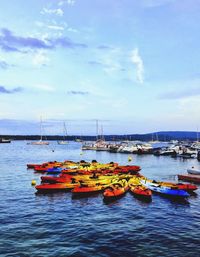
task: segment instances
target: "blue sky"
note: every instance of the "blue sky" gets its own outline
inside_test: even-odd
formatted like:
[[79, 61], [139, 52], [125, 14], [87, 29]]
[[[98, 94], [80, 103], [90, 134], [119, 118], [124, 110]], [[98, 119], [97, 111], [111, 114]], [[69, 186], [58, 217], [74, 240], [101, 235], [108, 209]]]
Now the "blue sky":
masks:
[[141, 133], [164, 130], [196, 130], [200, 125], [199, 115], [200, 111], [200, 53], [199, 49], [200, 29], [200, 0], [194, 0], [99, 0], [30, 0], [0, 1], [0, 133], [9, 134], [37, 134], [39, 129], [38, 123], [41, 115], [46, 125], [46, 133], [54, 134], [62, 132], [62, 120], [66, 121], [69, 134], [95, 134], [95, 119], [99, 119], [105, 134], [118, 133]]

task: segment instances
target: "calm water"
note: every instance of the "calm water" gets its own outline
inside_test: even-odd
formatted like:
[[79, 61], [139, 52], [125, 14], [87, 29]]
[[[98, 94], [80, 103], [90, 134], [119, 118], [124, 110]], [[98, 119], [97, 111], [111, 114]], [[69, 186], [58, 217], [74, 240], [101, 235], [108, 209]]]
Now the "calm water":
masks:
[[[191, 196], [186, 202], [176, 202], [153, 194], [153, 202], [147, 204], [141, 202], [128, 193], [125, 197], [109, 205], [104, 204], [101, 196], [78, 199], [71, 199], [71, 193], [56, 193], [48, 195], [35, 195], [35, 188], [31, 186], [31, 180], [35, 179], [39, 184], [41, 176], [34, 174], [32, 170], [26, 170], [26, 163], [39, 163], [52, 160], [62, 161], [68, 159], [76, 161], [83, 159], [89, 161], [95, 159], [100, 162], [108, 162], [113, 161], [122, 164], [128, 164], [128, 155], [88, 151], [81, 155], [80, 143], [71, 143], [67, 145], [59, 145], [55, 142], [48, 146], [31, 146], [22, 141], [9, 144], [0, 144], [0, 256], [103, 256], [199, 256], [200, 250], [200, 197], [200, 190], [197, 191], [197, 196]], [[133, 155], [133, 163], [142, 166], [142, 173], [150, 178], [168, 180], [174, 180], [177, 173], [184, 173], [188, 167], [193, 165], [200, 166], [195, 160], [182, 161], [167, 157], [141, 156]]]

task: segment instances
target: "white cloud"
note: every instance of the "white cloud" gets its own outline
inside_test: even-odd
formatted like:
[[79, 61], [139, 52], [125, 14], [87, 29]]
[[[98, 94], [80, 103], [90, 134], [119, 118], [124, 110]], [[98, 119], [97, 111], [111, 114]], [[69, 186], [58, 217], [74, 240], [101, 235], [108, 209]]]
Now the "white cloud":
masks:
[[73, 6], [75, 4], [75, 0], [61, 0], [58, 4], [58, 6], [62, 6], [66, 4], [69, 5]]
[[136, 72], [137, 80], [140, 84], [143, 84], [144, 80], [144, 68], [143, 61], [139, 53], [139, 52], [138, 48], [135, 48], [131, 53], [131, 60], [134, 65], [135, 63], [136, 68]]
[[40, 90], [48, 92], [54, 92], [55, 90], [56, 89], [52, 86], [47, 84], [36, 84], [38, 85], [34, 85], [33, 87]]
[[34, 66], [40, 67], [43, 66], [48, 65], [50, 60], [49, 59], [46, 54], [43, 50], [38, 50], [40, 51], [37, 51], [33, 58], [32, 62]]
[[65, 30], [66, 25], [64, 24], [60, 24], [62, 25], [57, 24], [54, 20], [52, 20], [52, 24], [46, 24], [42, 22], [38, 21], [35, 22], [36, 26], [41, 27], [39, 28], [43, 28], [47, 29], [45, 28], [56, 31], [61, 31]]
[[64, 27], [55, 25], [49, 25], [47, 26], [49, 29], [56, 30], [64, 30]]
[[63, 16], [64, 13], [62, 9], [61, 8], [55, 9], [51, 9], [43, 8], [43, 11], [42, 9], [41, 14], [54, 14], [59, 16]]

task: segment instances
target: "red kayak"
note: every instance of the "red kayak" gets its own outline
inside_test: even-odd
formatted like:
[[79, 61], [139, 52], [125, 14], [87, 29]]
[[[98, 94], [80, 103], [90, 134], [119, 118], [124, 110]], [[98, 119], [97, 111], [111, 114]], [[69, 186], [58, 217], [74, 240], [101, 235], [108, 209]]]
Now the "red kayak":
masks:
[[188, 192], [192, 192], [198, 189], [199, 188], [195, 185], [188, 183], [187, 184], [181, 183], [165, 182], [157, 182], [162, 186], [169, 186], [174, 188], [172, 189], [176, 189], [183, 190]]
[[43, 184], [35, 186], [35, 188], [36, 188], [38, 192], [47, 192], [64, 191], [69, 191], [80, 184], [76, 183], [73, 183], [75, 184], [69, 183], [56, 183], [54, 184]]
[[197, 186], [192, 184], [186, 184], [180, 183], [173, 185], [178, 187], [178, 189], [184, 190], [188, 192], [192, 192], [198, 189], [198, 187]]
[[145, 187], [140, 185], [136, 186], [132, 186], [131, 185], [130, 190], [135, 196], [144, 200], [151, 200], [152, 196], [152, 191]]
[[38, 166], [40, 167], [35, 167], [34, 169], [36, 173], [43, 173], [47, 172], [48, 168], [49, 167], [44, 167]]
[[32, 169], [33, 169], [40, 164], [27, 164], [27, 168]]
[[82, 187], [76, 187], [72, 190], [73, 196], [86, 196], [98, 193], [103, 191], [104, 187], [102, 186], [98, 186], [88, 187], [84, 186]]
[[36, 169], [42, 167], [47, 167], [48, 165], [48, 163], [43, 163], [45, 164], [27, 164], [27, 168], [34, 169]]
[[127, 173], [136, 174], [141, 170], [140, 166], [133, 165], [131, 166], [119, 166], [115, 168], [113, 173], [115, 174], [122, 173]]
[[55, 183], [63, 183], [70, 182], [73, 176], [66, 174], [67, 175], [57, 177], [49, 176], [41, 176], [41, 179], [42, 183], [52, 183], [50, 184]]

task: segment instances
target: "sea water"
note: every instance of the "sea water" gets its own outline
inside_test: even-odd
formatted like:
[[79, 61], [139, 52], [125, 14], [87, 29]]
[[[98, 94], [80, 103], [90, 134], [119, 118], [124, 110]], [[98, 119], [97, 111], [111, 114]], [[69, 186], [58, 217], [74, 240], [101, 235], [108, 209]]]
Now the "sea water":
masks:
[[81, 143], [70, 142], [66, 145], [59, 145], [55, 142], [51, 142], [50, 146], [29, 145], [24, 141], [14, 141], [10, 144], [0, 144], [0, 256], [81, 256], [130, 256], [198, 256], [200, 252], [200, 207], [199, 188], [196, 195], [191, 196], [185, 201], [175, 201], [155, 194], [151, 203], [144, 203], [136, 199], [129, 193], [124, 197], [110, 204], [104, 204], [101, 193], [94, 197], [72, 199], [71, 193], [36, 194], [35, 188], [31, 185], [31, 181], [35, 180], [40, 184], [40, 174], [36, 174], [31, 170], [27, 170], [26, 163], [39, 163], [56, 160], [60, 161], [69, 160], [78, 161], [82, 160], [89, 161], [95, 160], [105, 163], [113, 161], [125, 165], [129, 164], [141, 165], [141, 173], [151, 179], [170, 181], [176, 180], [177, 173], [186, 173], [187, 168], [194, 166], [200, 167], [196, 160], [189, 160], [175, 159], [166, 156], [160, 157], [149, 155], [132, 155], [132, 161], [128, 162], [129, 154], [88, 151], [81, 152]]

